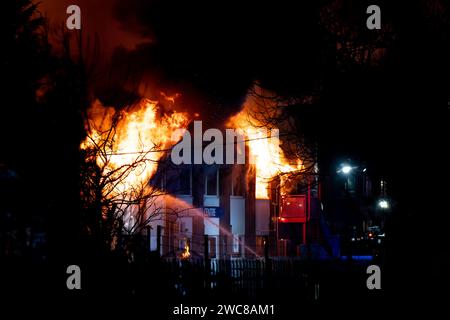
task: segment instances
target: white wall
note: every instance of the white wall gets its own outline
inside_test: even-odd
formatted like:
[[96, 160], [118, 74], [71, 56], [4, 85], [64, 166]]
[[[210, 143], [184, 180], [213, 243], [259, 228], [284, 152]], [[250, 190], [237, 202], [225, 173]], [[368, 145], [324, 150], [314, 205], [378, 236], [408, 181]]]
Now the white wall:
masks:
[[212, 207], [219, 207], [220, 205], [220, 199], [218, 196], [204, 195], [204, 201], [203, 205], [207, 207], [209, 206]]
[[205, 218], [204, 221], [204, 225], [205, 229], [204, 234], [211, 235], [219, 235], [219, 218]]
[[242, 197], [232, 197], [234, 196], [230, 197], [230, 223], [232, 227], [232, 233], [235, 235], [244, 235], [245, 233], [245, 199]]
[[270, 211], [270, 200], [266, 199], [256, 199], [255, 207], [256, 213], [255, 211], [256, 219], [256, 235], [259, 236], [268, 235], [269, 233]]

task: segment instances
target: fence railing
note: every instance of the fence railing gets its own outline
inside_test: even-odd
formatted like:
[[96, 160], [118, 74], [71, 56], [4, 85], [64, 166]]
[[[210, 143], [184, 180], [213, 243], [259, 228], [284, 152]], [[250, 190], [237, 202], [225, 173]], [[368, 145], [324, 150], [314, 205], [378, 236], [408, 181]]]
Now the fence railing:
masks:
[[259, 294], [273, 289], [288, 288], [294, 288], [301, 297], [313, 296], [314, 286], [320, 282], [324, 283], [330, 278], [330, 274], [338, 273], [340, 268], [338, 261], [333, 261], [316, 263], [294, 258], [252, 259], [213, 259], [206, 262], [202, 258], [197, 259], [183, 260], [175, 258], [165, 258], [162, 263], [168, 268], [177, 289], [181, 295], [185, 296], [191, 293], [208, 290], [220, 292], [239, 293], [256, 300]]
[[365, 262], [355, 261], [351, 262], [339, 260], [319, 261], [309, 261], [299, 258], [285, 257], [283, 258], [257, 259], [214, 259], [205, 261], [201, 258], [197, 259], [183, 260], [172, 258], [162, 259], [163, 263], [170, 271], [174, 283], [180, 295], [185, 296], [196, 296], [199, 292], [222, 293], [244, 296], [254, 301], [258, 301], [262, 297], [272, 295], [276, 292], [295, 292], [296, 297], [305, 301], [318, 299], [318, 289], [320, 285], [321, 297], [327, 295], [330, 300], [339, 295], [339, 291], [334, 291], [340, 288], [354, 292], [357, 297], [361, 288], [365, 289]]

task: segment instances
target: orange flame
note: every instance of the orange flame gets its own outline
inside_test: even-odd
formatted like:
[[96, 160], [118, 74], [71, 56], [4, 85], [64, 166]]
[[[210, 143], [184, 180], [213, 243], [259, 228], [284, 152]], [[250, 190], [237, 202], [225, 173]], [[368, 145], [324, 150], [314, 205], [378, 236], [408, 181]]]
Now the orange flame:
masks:
[[[185, 129], [188, 123], [187, 114], [175, 111], [170, 114], [158, 115], [158, 102], [147, 99], [143, 99], [128, 111], [121, 111], [117, 122], [112, 131], [113, 117], [118, 115], [112, 107], [104, 107], [98, 100], [92, 105], [88, 113], [91, 129], [87, 138], [81, 145], [82, 150], [103, 145], [105, 149], [103, 153], [97, 155], [96, 162], [101, 167], [105, 167], [106, 174], [112, 174], [112, 179], [117, 178], [121, 182], [114, 185], [112, 190], [104, 190], [104, 192], [113, 195], [131, 192], [147, 186], [150, 179], [156, 172], [159, 160], [164, 156], [169, 148], [173, 146], [172, 133], [178, 129]], [[110, 139], [106, 143], [104, 139]]]
[[182, 253], [181, 254], [181, 259], [185, 260], [190, 258], [191, 254], [190, 252], [190, 248], [188, 244], [186, 244], [184, 249]]
[[[293, 162], [287, 159], [281, 147], [277, 129], [273, 130], [268, 130], [262, 121], [258, 117], [264, 113], [266, 109], [274, 110], [276, 102], [265, 98], [252, 95], [248, 95], [241, 111], [230, 119], [229, 124], [235, 128], [243, 130], [247, 137], [247, 143], [250, 153], [249, 157], [251, 163], [255, 165], [256, 176], [255, 197], [258, 199], [269, 199], [269, 184], [272, 179], [279, 175], [300, 170], [303, 168], [302, 160], [298, 159]], [[263, 103], [259, 100], [264, 99]]]

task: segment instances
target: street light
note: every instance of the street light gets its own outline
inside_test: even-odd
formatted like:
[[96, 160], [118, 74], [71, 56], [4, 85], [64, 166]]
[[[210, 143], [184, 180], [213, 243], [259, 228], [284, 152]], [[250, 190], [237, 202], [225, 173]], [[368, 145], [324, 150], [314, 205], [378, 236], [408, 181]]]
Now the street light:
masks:
[[339, 170], [336, 171], [339, 173], [343, 173], [344, 175], [348, 175], [354, 168], [351, 166], [347, 164], [343, 164]]
[[389, 207], [389, 202], [387, 200], [381, 199], [380, 201], [379, 199], [378, 206], [382, 209], [388, 209]]
[[378, 206], [381, 210], [382, 217], [381, 218], [381, 225], [383, 231], [384, 229], [386, 218], [386, 210], [388, 210], [390, 206], [389, 202], [385, 199], [380, 199], [378, 202]]
[[355, 168], [358, 168], [352, 166], [347, 163], [343, 163], [337, 171], [343, 178], [345, 182], [344, 187], [345, 190], [347, 190], [352, 187], [354, 178], [352, 172]]
[[353, 168], [347, 165], [345, 166], [343, 166], [342, 171], [345, 175], [346, 174], [350, 173], [350, 172], [352, 169]]

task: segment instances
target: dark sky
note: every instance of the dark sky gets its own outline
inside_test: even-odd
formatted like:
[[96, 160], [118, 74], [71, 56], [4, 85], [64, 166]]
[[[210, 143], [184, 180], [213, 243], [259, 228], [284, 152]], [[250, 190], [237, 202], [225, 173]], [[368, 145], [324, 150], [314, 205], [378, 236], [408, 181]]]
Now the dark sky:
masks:
[[[65, 10], [66, 2], [80, 5], [82, 13], [83, 31], [91, 35], [98, 34], [104, 57], [114, 57], [115, 69], [120, 69], [119, 64], [129, 64], [143, 72], [153, 85], [181, 91], [185, 95], [197, 90], [201, 98], [205, 98], [207, 103], [222, 105], [226, 108], [237, 109], [252, 81], [257, 79], [269, 83], [271, 87], [283, 88], [298, 84], [309, 86], [318, 64], [320, 37], [317, 33], [318, 8], [303, 4], [303, 8], [288, 2], [266, 5], [256, 2], [248, 2], [244, 5], [238, 2], [222, 1], [207, 2], [203, 1], [186, 2], [182, 1], [95, 1], [95, 4], [87, 1], [54, 1], [44, 0], [44, 7], [53, 21], [60, 21], [66, 17]], [[117, 50], [117, 46], [123, 46], [126, 50]]]
[[[258, 1], [182, 1], [173, 0], [163, 1], [126, 0], [108, 1], [84, 1], [69, 1], [82, 7], [83, 26], [89, 34], [98, 33], [105, 62], [111, 60], [116, 79], [127, 78], [123, 73], [133, 70], [142, 74], [152, 89], [183, 93], [182, 103], [206, 117], [225, 117], [239, 109], [246, 92], [254, 79], [279, 93], [316, 94], [320, 97], [304, 126], [314, 129], [321, 140], [325, 156], [340, 154], [361, 158], [374, 159], [374, 166], [391, 175], [407, 161], [415, 162], [415, 147], [423, 140], [434, 140], [430, 133], [441, 126], [432, 124], [439, 112], [445, 112], [445, 97], [442, 105], [444, 109], [434, 108], [441, 92], [447, 90], [446, 83], [438, 80], [446, 65], [445, 26], [448, 19], [448, 5], [439, 0], [378, 2], [382, 9], [382, 31], [392, 32], [391, 41], [383, 46], [383, 53], [373, 65], [361, 66], [352, 59], [339, 63], [339, 54], [336, 50], [339, 34], [327, 27], [337, 20], [346, 40], [379, 46], [373, 31], [369, 32], [365, 27], [367, 1], [317, 1], [294, 3], [285, 0], [266, 5]], [[55, 21], [65, 18], [66, 1], [43, 0], [44, 7]], [[401, 149], [406, 149], [401, 157], [395, 156]], [[327, 15], [323, 11], [327, 6], [331, 10]]]

